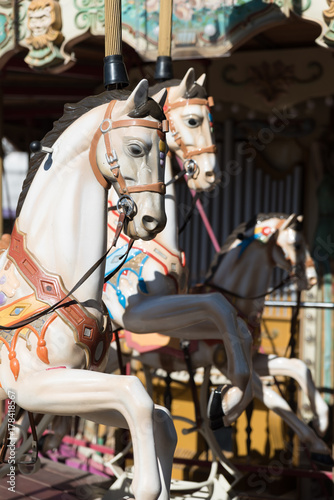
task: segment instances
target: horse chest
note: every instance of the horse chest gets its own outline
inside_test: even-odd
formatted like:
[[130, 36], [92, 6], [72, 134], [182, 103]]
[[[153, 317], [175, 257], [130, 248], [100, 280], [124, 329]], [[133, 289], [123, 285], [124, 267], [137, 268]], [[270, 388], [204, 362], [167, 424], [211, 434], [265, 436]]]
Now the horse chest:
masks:
[[[185, 293], [186, 283], [186, 272], [185, 263], [177, 256], [169, 252], [152, 242], [144, 242], [150, 248], [133, 248], [120, 272], [111, 278], [108, 282], [116, 296], [119, 304], [125, 309], [127, 304], [127, 297], [131, 295], [135, 295], [139, 292], [141, 296], [146, 296], [152, 293], [156, 294], [162, 291], [166, 294], [166, 277], [172, 292]], [[124, 254], [124, 246], [108, 257], [105, 274], [107, 275], [114, 270], [119, 263], [120, 255]]]
[[[20, 339], [25, 341], [27, 349], [31, 349], [30, 335], [37, 337], [36, 353], [39, 359], [46, 365], [50, 365], [50, 359], [54, 358], [54, 351], [57, 347], [57, 336], [53, 331], [53, 338], [48, 334], [51, 325], [59, 318], [71, 329], [74, 339], [74, 343], [78, 345], [84, 350], [87, 368], [98, 369], [101, 362], [107, 352], [111, 336], [110, 328], [106, 326], [102, 331], [97, 319], [79, 304], [73, 301], [73, 297], [67, 297], [67, 293], [59, 276], [49, 273], [40, 267], [35, 259], [28, 252], [25, 247], [25, 235], [19, 232], [15, 226], [13, 232], [7, 262], [0, 277], [3, 286], [0, 298], [3, 304], [0, 308], [0, 323], [3, 328], [0, 337], [1, 349], [4, 344], [8, 351], [8, 357], [10, 361], [10, 368], [16, 380], [19, 376], [20, 362], [16, 355], [16, 349]], [[59, 308], [51, 309], [60, 301], [64, 301]], [[64, 352], [64, 364], [67, 359], [69, 353]]]

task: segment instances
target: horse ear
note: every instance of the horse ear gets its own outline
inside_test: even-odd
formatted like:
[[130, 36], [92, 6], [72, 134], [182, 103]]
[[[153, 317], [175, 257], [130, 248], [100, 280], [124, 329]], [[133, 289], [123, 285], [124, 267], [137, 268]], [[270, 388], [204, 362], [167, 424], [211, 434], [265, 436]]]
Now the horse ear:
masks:
[[206, 79], [206, 74], [204, 73], [197, 79], [196, 83], [201, 86], [203, 87]]
[[163, 108], [164, 105], [166, 100], [167, 94], [167, 89], [166, 90], [165, 88], [161, 90], [156, 94], [151, 97]]
[[288, 228], [290, 226], [295, 222], [297, 218], [296, 214], [291, 214], [284, 222], [280, 228], [280, 230], [284, 230]]
[[120, 113], [128, 115], [130, 112], [144, 104], [148, 99], [148, 95], [149, 85], [147, 79], [142, 79], [133, 91], [125, 102], [125, 106], [120, 110]]
[[193, 68], [190, 68], [179, 85], [174, 87], [170, 87], [169, 94], [170, 92], [170, 101], [174, 101], [185, 96], [190, 89], [191, 89], [195, 82], [195, 72]]

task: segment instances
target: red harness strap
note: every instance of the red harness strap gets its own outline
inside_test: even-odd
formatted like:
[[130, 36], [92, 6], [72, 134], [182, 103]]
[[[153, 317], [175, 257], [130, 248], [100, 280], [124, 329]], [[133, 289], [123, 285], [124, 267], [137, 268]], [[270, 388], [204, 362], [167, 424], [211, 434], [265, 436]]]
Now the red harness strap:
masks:
[[[52, 306], [62, 299], [66, 297], [67, 293], [60, 276], [45, 272], [28, 252], [25, 247], [25, 234], [19, 232], [15, 224], [13, 229], [8, 257], [13, 261], [35, 292], [36, 298], [47, 303]], [[108, 349], [111, 339], [111, 329], [109, 320], [105, 332], [100, 331], [97, 320], [92, 316], [79, 304], [66, 305], [72, 298], [68, 298], [64, 302], [62, 307], [55, 312], [72, 327], [75, 333], [75, 342], [85, 350], [87, 357], [87, 368], [98, 368]]]

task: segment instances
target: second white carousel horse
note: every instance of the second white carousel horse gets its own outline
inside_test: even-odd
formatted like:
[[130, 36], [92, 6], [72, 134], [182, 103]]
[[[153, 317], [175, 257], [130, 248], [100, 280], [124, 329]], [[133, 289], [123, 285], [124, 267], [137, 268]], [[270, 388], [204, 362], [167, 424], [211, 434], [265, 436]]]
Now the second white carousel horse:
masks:
[[44, 159], [37, 155], [34, 169], [30, 170], [24, 185], [9, 249], [0, 256], [0, 321], [1, 329], [0, 399], [10, 398], [22, 408], [31, 412], [69, 416], [74, 415], [108, 425], [130, 429], [133, 444], [135, 471], [132, 488], [136, 500], [168, 500], [173, 455], [176, 442], [175, 430], [170, 415], [164, 408], [155, 406], [138, 378], [103, 374], [110, 343], [107, 315], [102, 302], [104, 267], [101, 263], [107, 247], [107, 191], [111, 182], [120, 195], [126, 195], [125, 204], [130, 203], [136, 213], [126, 226], [127, 234], [134, 238], [151, 238], [165, 226], [163, 164], [160, 153], [164, 149], [163, 114], [159, 105], [148, 97], [148, 83], [144, 79], [132, 93], [109, 92], [83, 100], [78, 105], [68, 106], [66, 111], [43, 143], [52, 150]]
[[[299, 437], [313, 452], [328, 454], [329, 450], [325, 444], [310, 427], [297, 417], [283, 397], [261, 381], [260, 376], [270, 375], [274, 376], [281, 375], [291, 377], [296, 380], [309, 399], [314, 415], [313, 424], [320, 435], [324, 434], [328, 426], [328, 407], [315, 386], [310, 371], [302, 360], [263, 354], [259, 352], [261, 339], [260, 325], [264, 306], [265, 296], [269, 288], [272, 271], [276, 266], [288, 272], [299, 290], [308, 289], [316, 283], [316, 275], [313, 261], [310, 256], [300, 227], [301, 217], [289, 216], [282, 214], [258, 214], [249, 224], [244, 223], [237, 227], [217, 254], [209, 270], [205, 284], [194, 288], [193, 292], [201, 294], [209, 291], [223, 293], [248, 324], [253, 336], [253, 371], [252, 378], [255, 397], [262, 401], [265, 405], [283, 418]], [[162, 368], [169, 373], [186, 369], [185, 361], [181, 351], [175, 348], [175, 342], [168, 345], [164, 336], [156, 335], [147, 340], [147, 346], [143, 345], [139, 336], [126, 331], [126, 343], [133, 349], [132, 359], [139, 359], [144, 366], [156, 369]], [[214, 366], [226, 375], [227, 356], [224, 344], [202, 341], [191, 347], [191, 358], [193, 369]], [[202, 320], [203, 338], [212, 327], [211, 322]], [[218, 410], [215, 425], [220, 426], [221, 416]]]
[[[171, 165], [167, 157], [166, 166], [166, 203], [167, 223], [165, 229], [149, 245], [139, 239], [133, 246], [123, 269], [105, 284], [103, 298], [108, 308], [114, 326], [142, 334], [157, 332], [182, 339], [199, 340], [206, 338], [224, 341], [227, 354], [227, 371], [231, 384], [225, 386], [222, 396], [222, 405], [224, 413], [224, 422], [227, 426], [239, 416], [253, 397], [251, 379], [251, 350], [252, 338], [244, 321], [230, 302], [219, 293], [198, 295], [187, 295], [187, 273], [183, 254], [179, 248], [177, 220], [177, 203], [172, 177]], [[181, 82], [173, 81], [171, 86], [166, 82], [168, 93], [164, 109], [170, 124], [170, 131], [167, 135], [168, 146], [184, 163], [184, 167], [188, 173], [187, 180], [189, 187], [198, 190], [211, 188], [215, 181], [214, 168], [216, 163], [215, 148], [212, 142], [211, 128], [210, 101], [207, 97], [203, 86], [204, 75], [195, 82], [193, 69], [190, 69]], [[120, 235], [119, 249], [107, 256], [106, 275], [119, 263], [119, 254], [123, 254], [128, 241], [128, 237]], [[109, 239], [114, 237], [117, 221], [111, 209], [108, 221]], [[211, 327], [209, 331], [202, 330], [203, 321], [210, 321]], [[111, 355], [109, 370], [113, 370], [113, 356]], [[110, 199], [110, 206], [114, 205], [114, 200]]]
[[[303, 217], [292, 215], [288, 217], [282, 214], [258, 214], [249, 225], [248, 232], [242, 233], [242, 226], [236, 229], [231, 237], [217, 254], [207, 274], [206, 284], [214, 290], [219, 288], [223, 283], [224, 293], [233, 303], [242, 316], [246, 317], [251, 329], [254, 341], [253, 352], [253, 369], [259, 376], [287, 376], [296, 380], [309, 399], [311, 408], [314, 415], [313, 424], [319, 435], [323, 436], [328, 428], [328, 407], [316, 388], [310, 371], [303, 360], [259, 353], [261, 342], [261, 321], [265, 300], [263, 291], [269, 289], [272, 272], [275, 266], [289, 272], [298, 291], [307, 290], [316, 284], [317, 280], [314, 263], [309, 253], [302, 231], [302, 223]], [[272, 251], [271, 258], [266, 256], [263, 245], [252, 245], [253, 253], [248, 252], [248, 256], [253, 263], [248, 272], [244, 274], [245, 259], [238, 258], [238, 250], [234, 250], [235, 247], [247, 248], [254, 240], [268, 243], [267, 254]], [[272, 250], [269, 242], [271, 235], [275, 243]], [[235, 234], [244, 240], [236, 239], [231, 243]], [[247, 298], [259, 296], [262, 292], [262, 297], [252, 300]], [[264, 398], [269, 398], [271, 391], [268, 395], [264, 394]], [[289, 409], [283, 405], [282, 411]], [[259, 388], [254, 394], [259, 395]], [[274, 400], [270, 406], [275, 406]], [[255, 258], [256, 251], [259, 255]], [[256, 222], [252, 228], [255, 218]]]

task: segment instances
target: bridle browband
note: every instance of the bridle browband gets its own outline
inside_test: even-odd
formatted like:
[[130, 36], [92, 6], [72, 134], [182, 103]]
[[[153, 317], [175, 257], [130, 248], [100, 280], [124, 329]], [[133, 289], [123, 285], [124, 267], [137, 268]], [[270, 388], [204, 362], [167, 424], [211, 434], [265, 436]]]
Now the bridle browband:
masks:
[[89, 155], [90, 162], [94, 173], [97, 179], [105, 189], [110, 189], [110, 184], [102, 174], [96, 162], [96, 150], [99, 139], [103, 135], [106, 151], [106, 157], [109, 167], [120, 187], [121, 195], [129, 196], [130, 193], [149, 192], [154, 192], [165, 195], [165, 186], [164, 182], [159, 182], [145, 185], [127, 186], [124, 178], [121, 173], [116, 152], [111, 146], [109, 132], [114, 129], [135, 126], [156, 129], [161, 135], [161, 139], [164, 139], [164, 135], [168, 130], [168, 121], [156, 122], [145, 119], [127, 119], [115, 121], [111, 120], [112, 111], [115, 105], [116, 101], [114, 100], [109, 103], [103, 120], [95, 134], [91, 144]]
[[216, 146], [213, 144], [209, 146], [193, 150], [189, 150], [189, 147], [187, 147], [179, 133], [176, 129], [175, 124], [169, 112], [174, 109], [190, 105], [203, 105], [211, 108], [214, 104], [214, 100], [210, 95], [207, 99], [201, 98], [183, 98], [177, 102], [171, 103], [168, 98], [169, 94], [169, 88], [168, 90], [166, 102], [164, 106], [164, 111], [169, 122], [169, 129], [172, 135], [174, 140], [181, 150], [182, 151], [185, 162], [191, 160], [193, 156], [197, 156], [201, 154], [208, 153], [216, 153]]

